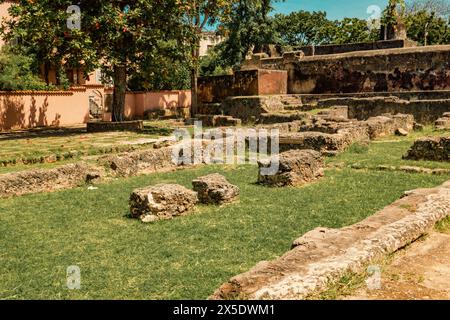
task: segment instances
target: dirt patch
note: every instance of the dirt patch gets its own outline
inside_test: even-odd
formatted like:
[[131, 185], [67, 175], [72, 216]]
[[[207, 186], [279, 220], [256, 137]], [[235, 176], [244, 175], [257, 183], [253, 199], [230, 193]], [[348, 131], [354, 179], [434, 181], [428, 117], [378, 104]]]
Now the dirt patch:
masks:
[[348, 297], [340, 297], [345, 299], [396, 300], [415, 300], [438, 299], [450, 299], [450, 234], [445, 234], [436, 232], [432, 232], [424, 240], [415, 242], [405, 249], [398, 252], [391, 263], [383, 268], [381, 275], [381, 289], [370, 290], [366, 287], [360, 289], [352, 295]]

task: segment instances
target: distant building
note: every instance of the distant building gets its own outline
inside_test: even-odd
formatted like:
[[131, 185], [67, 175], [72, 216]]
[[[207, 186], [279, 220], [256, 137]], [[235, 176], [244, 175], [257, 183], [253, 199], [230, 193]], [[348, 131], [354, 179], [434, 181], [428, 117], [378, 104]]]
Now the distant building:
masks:
[[202, 36], [200, 43], [200, 57], [206, 56], [209, 50], [211, 49], [220, 43], [224, 41], [223, 37], [218, 35], [214, 32], [204, 32], [203, 31]]

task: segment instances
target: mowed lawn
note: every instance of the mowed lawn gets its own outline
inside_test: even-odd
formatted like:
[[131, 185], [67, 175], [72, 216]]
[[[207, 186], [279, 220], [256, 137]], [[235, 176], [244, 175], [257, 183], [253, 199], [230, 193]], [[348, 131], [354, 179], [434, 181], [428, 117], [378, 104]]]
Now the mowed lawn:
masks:
[[[0, 299], [206, 299], [219, 285], [235, 275], [247, 270], [261, 260], [273, 259], [288, 250], [293, 240], [315, 227], [340, 227], [358, 222], [399, 198], [404, 191], [420, 187], [431, 187], [442, 183], [450, 177], [388, 172], [345, 170], [328, 170], [324, 179], [304, 187], [273, 189], [256, 185], [257, 169], [254, 165], [231, 167], [206, 166], [195, 169], [123, 179], [100, 185], [98, 190], [90, 190], [86, 187], [47, 194], [32, 195], [0, 201]], [[143, 224], [128, 217], [128, 197], [134, 188], [159, 183], [179, 183], [188, 187], [195, 177], [214, 172], [222, 173], [242, 190], [240, 202], [221, 207], [200, 206], [193, 215], [153, 224]], [[66, 268], [73, 265], [81, 268], [81, 290], [69, 290], [66, 286]]]

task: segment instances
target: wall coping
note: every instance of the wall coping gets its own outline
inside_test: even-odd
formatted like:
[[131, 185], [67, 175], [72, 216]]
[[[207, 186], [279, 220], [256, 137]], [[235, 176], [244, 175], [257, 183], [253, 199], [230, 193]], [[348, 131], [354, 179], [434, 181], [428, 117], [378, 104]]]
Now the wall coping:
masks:
[[[427, 53], [432, 52], [436, 53], [445, 52], [450, 52], [450, 45], [435, 45], [433, 46], [410, 47], [402, 48], [384, 49], [374, 50], [358, 51], [343, 53], [325, 55], [309, 56], [305, 56], [295, 61], [298, 62], [312, 62], [317, 61], [336, 60], [348, 58], [353, 58], [383, 56], [399, 56], [407, 54], [418, 53]], [[263, 58], [259, 61], [264, 62], [269, 62], [282, 61], [285, 59], [282, 57], [277, 57], [273, 58]]]
[[41, 90], [43, 91], [35, 90], [24, 90], [22, 91], [0, 91], [0, 96], [23, 96], [27, 95], [38, 96], [70, 96], [74, 94], [74, 92], [80, 91], [82, 90], [76, 90], [56, 91], [49, 91]]

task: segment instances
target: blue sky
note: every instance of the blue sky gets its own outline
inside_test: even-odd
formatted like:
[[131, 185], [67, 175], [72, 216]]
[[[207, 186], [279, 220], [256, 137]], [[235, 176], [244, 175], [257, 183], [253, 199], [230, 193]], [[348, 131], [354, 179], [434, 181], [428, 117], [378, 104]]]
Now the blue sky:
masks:
[[362, 19], [366, 19], [371, 15], [367, 13], [367, 8], [372, 5], [377, 5], [383, 10], [387, 4], [388, 0], [286, 0], [282, 2], [275, 3], [275, 9], [277, 13], [289, 13], [293, 11], [305, 10], [308, 11], [326, 11], [328, 19], [341, 19], [344, 17], [357, 17]]

